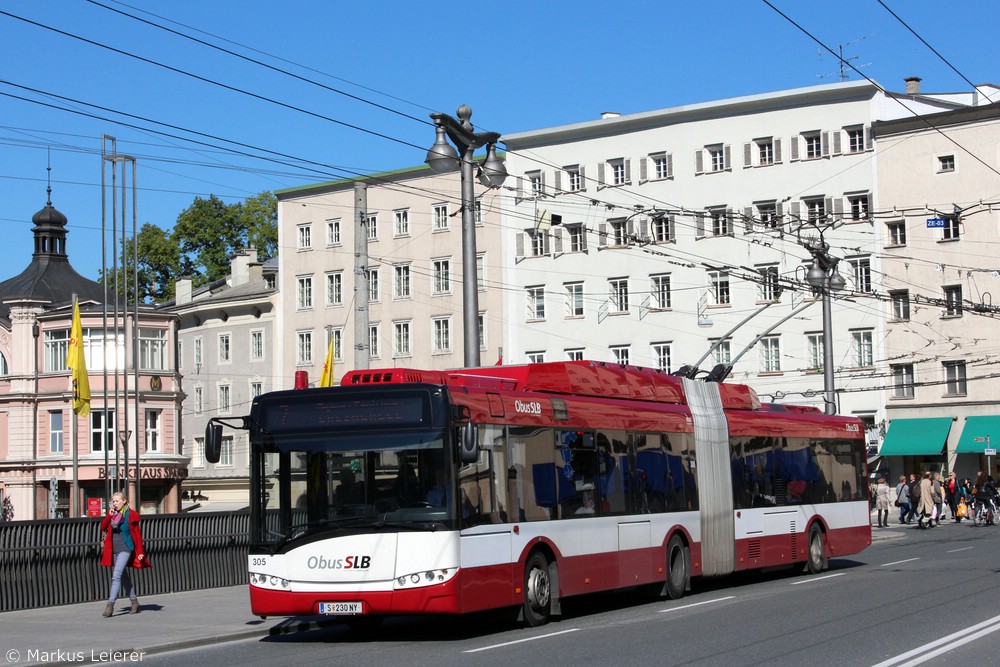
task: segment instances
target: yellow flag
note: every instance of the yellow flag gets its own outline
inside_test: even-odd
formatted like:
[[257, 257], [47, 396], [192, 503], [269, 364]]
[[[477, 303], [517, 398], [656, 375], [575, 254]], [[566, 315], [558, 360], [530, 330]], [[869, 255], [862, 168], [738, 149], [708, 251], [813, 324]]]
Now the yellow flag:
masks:
[[320, 379], [318, 385], [320, 387], [327, 387], [334, 386], [334, 377], [333, 373], [334, 359], [334, 340], [331, 334], [328, 350]]
[[66, 365], [72, 372], [72, 384], [74, 396], [73, 403], [73, 410], [77, 415], [87, 416], [90, 411], [91, 396], [83, 346], [83, 336], [81, 320], [78, 302], [74, 301], [73, 317], [66, 360]]

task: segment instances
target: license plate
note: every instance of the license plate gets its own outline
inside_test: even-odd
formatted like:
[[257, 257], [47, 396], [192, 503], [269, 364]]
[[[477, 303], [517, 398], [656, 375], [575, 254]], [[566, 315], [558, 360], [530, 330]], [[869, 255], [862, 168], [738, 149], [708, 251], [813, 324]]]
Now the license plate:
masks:
[[357, 615], [363, 613], [362, 602], [321, 602], [319, 605], [319, 613], [326, 615]]

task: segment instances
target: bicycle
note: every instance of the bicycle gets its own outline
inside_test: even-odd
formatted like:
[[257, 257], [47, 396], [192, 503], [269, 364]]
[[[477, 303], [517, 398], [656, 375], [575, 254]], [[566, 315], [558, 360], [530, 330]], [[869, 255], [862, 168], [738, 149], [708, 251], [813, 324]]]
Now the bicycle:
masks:
[[986, 501], [978, 500], [975, 501], [975, 507], [973, 513], [973, 521], [975, 526], [990, 525], [994, 525], [994, 520], [995, 508], [994, 501], [991, 499]]

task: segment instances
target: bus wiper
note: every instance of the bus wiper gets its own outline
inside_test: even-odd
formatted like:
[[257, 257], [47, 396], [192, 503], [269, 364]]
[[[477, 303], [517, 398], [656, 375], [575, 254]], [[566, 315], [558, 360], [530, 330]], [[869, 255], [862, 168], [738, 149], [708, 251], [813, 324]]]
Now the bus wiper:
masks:
[[365, 516], [341, 516], [318, 519], [315, 519], [305, 523], [296, 524], [289, 527], [285, 537], [276, 544], [272, 549], [272, 555], [284, 546], [296, 539], [313, 533], [317, 528], [342, 524], [361, 523], [370, 518]]

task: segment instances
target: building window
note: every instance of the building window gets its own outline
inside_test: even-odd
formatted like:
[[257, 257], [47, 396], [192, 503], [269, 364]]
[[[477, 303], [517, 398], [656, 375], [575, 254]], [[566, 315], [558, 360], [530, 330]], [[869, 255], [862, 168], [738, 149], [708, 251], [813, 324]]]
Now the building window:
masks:
[[255, 381], [250, 383], [250, 395], [251, 399], [258, 397], [262, 394], [262, 382]]
[[814, 372], [818, 372], [822, 370], [824, 365], [824, 338], [823, 333], [806, 333], [808, 361], [808, 369]]
[[532, 364], [544, 363], [545, 359], [545, 355], [543, 351], [536, 351], [532, 352], [526, 352], [526, 359], [527, 363]]
[[432, 229], [435, 231], [441, 231], [449, 229], [449, 222], [448, 203], [434, 204], [432, 217], [433, 225]]
[[671, 161], [666, 153], [659, 153], [650, 155], [653, 168], [653, 178], [656, 180], [663, 180], [672, 178]]
[[[44, 372], [57, 372], [67, 370], [66, 360], [69, 342], [69, 329], [60, 330], [45, 331], [44, 336]], [[85, 353], [85, 358], [88, 371], [93, 370], [90, 360]]]
[[393, 296], [394, 299], [401, 299], [410, 298], [411, 294], [410, 283], [410, 265], [398, 265], [394, 267]]
[[566, 303], [566, 317], [571, 318], [584, 317], [584, 294], [583, 290], [584, 284], [581, 282], [565, 283]]
[[730, 222], [728, 211], [722, 207], [708, 209], [708, 214], [711, 223], [712, 233], [715, 236], [731, 236], [733, 231]]
[[567, 361], [580, 361], [584, 360], [584, 348], [569, 348], [564, 350], [566, 357]]
[[653, 343], [651, 347], [655, 368], [664, 372], [669, 372], [672, 366], [671, 353], [671, 347], [670, 343]]
[[585, 252], [587, 248], [585, 231], [582, 224], [572, 224], [565, 227], [568, 238], [569, 252], [578, 253]]
[[851, 220], [856, 221], [867, 221], [869, 218], [869, 196], [866, 194], [857, 196], [850, 196], [848, 200], [850, 211]]
[[339, 306], [343, 305], [343, 271], [331, 272], [326, 274], [326, 306]]
[[49, 411], [49, 432], [50, 454], [61, 454], [63, 451], [63, 412], [61, 411]]
[[780, 299], [781, 291], [779, 280], [779, 267], [776, 265], [758, 266], [757, 270], [761, 277], [758, 286], [758, 300], [762, 302], [777, 301]]
[[953, 172], [955, 169], [955, 162], [954, 155], [947, 155], [938, 157], [938, 172]]
[[670, 309], [672, 306], [671, 283], [671, 274], [650, 275], [651, 304], [651, 308], [661, 310]]
[[326, 233], [327, 237], [326, 242], [327, 245], [341, 245], [341, 219], [332, 219], [326, 221]]
[[231, 335], [227, 333], [218, 335], [218, 353], [219, 357], [218, 359], [220, 363], [227, 363], [231, 362]]
[[718, 339], [710, 339], [709, 342], [710, 347], [713, 348], [712, 357], [715, 364], [731, 364], [731, 340], [727, 339], [720, 342]]
[[145, 440], [147, 452], [160, 452], [160, 410], [145, 410]]
[[476, 262], [476, 287], [478, 292], [484, 292], [486, 289], [485, 279], [486, 268], [485, 255], [481, 253], [477, 253]]
[[297, 341], [296, 350], [296, 365], [312, 365], [313, 361], [312, 346], [312, 332], [308, 331], [299, 331], [296, 337]]
[[781, 371], [780, 347], [780, 338], [777, 336], [768, 336], [760, 339], [761, 361], [761, 371], [765, 373], [773, 373]]
[[949, 215], [945, 217], [945, 226], [943, 229], [943, 240], [958, 240], [960, 237], [960, 223], [958, 215]]
[[629, 310], [629, 290], [627, 278], [613, 278], [608, 280], [610, 309], [612, 313], [627, 313]]
[[399, 209], [394, 211], [394, 236], [408, 236], [410, 232], [409, 223], [409, 209]]
[[311, 227], [310, 223], [305, 225], [299, 225], [297, 228], [298, 250], [306, 250], [311, 249]]
[[444, 259], [432, 260], [432, 271], [433, 275], [432, 294], [436, 295], [451, 294], [450, 264], [450, 260]]
[[966, 365], [965, 361], [949, 361], [943, 363], [946, 380], [946, 396], [963, 396], [967, 394], [967, 388]]
[[378, 268], [371, 268], [366, 273], [368, 282], [369, 302], [380, 302], [380, 273]]
[[411, 356], [410, 321], [394, 322], [393, 353], [395, 357], [406, 357]]
[[756, 204], [757, 212], [757, 218], [755, 226], [762, 230], [768, 230], [777, 229], [780, 224], [779, 218], [777, 214], [777, 207], [776, 202], [766, 202]]
[[545, 316], [544, 286], [529, 286], [526, 290], [527, 320], [532, 321], [543, 320]]
[[944, 315], [947, 317], [961, 317], [963, 313], [963, 304], [962, 289], [961, 285], [944, 286], [944, 295], [946, 306]]
[[432, 353], [449, 353], [452, 351], [451, 330], [451, 321], [450, 317], [437, 317], [432, 319], [433, 341]]
[[898, 399], [914, 397], [914, 368], [913, 364], [895, 364], [890, 366], [893, 386], [893, 393], [892, 397]]
[[709, 158], [710, 171], [715, 172], [720, 172], [726, 169], [725, 151], [723, 146], [719, 145], [715, 146], [711, 146], [706, 148]]
[[194, 348], [193, 352], [194, 358], [194, 363], [196, 367], [196, 372], [200, 372], [200, 368], [203, 364], [203, 339], [199, 336], [194, 339]]
[[378, 233], [377, 214], [370, 214], [366, 216], [366, 221], [367, 239], [370, 241], [376, 241], [378, 238]]
[[852, 268], [853, 282], [853, 290], [858, 293], [872, 293], [872, 281], [870, 260], [866, 258], [854, 259], [849, 262]]
[[572, 192], [580, 191], [584, 189], [583, 176], [579, 165], [565, 167], [565, 170], [567, 178], [567, 191]]
[[195, 438], [191, 453], [191, 464], [192, 468], [204, 468], [205, 461], [204, 460], [204, 439], [200, 437]]
[[617, 220], [609, 220], [610, 232], [609, 245], [621, 247], [629, 245], [629, 240], [628, 227], [625, 219], [619, 219]]
[[480, 347], [480, 351], [485, 351], [487, 347], [486, 327], [485, 314], [480, 312], [477, 317], [477, 328], [479, 333]]
[[825, 202], [823, 198], [813, 198], [804, 201], [807, 211], [807, 220], [814, 223], [823, 221], [827, 213]]
[[139, 327], [139, 342], [140, 370], [167, 370], [167, 329], [145, 328]]
[[887, 228], [890, 246], [905, 246], [907, 242], [906, 239], [906, 231], [905, 222], [901, 221], [887, 223]]
[[[333, 352], [334, 360], [338, 362], [343, 362], [343, 329], [339, 327], [329, 330], [329, 334], [333, 339]], [[329, 347], [329, 337], [326, 342]]]
[[845, 128], [848, 140], [848, 151], [852, 153], [857, 153], [865, 151], [864, 132], [863, 127]]
[[549, 235], [545, 231], [539, 230], [529, 230], [528, 233], [530, 245], [530, 256], [535, 257], [545, 256], [549, 254]]
[[908, 290], [898, 290], [889, 292], [892, 309], [892, 319], [898, 321], [906, 321], [910, 319], [910, 302]]
[[91, 418], [91, 452], [113, 451], [114, 447], [115, 435], [114, 430], [115, 426], [115, 411], [111, 410], [101, 411], [92, 409], [90, 414]]
[[253, 361], [259, 361], [264, 359], [264, 332], [260, 330], [255, 330], [250, 332], [250, 359]]
[[805, 145], [805, 159], [814, 159], [822, 157], [822, 144], [820, 132], [811, 132], [809, 133], [804, 133], [803, 138]]
[[615, 345], [609, 347], [612, 357], [613, 362], [620, 364], [627, 365], [630, 363], [630, 345]]
[[775, 163], [775, 159], [774, 142], [772, 138], [756, 140], [758, 165], [765, 166], [771, 165]]
[[608, 165], [611, 173], [611, 185], [616, 186], [620, 186], [628, 184], [630, 177], [628, 170], [628, 162], [620, 158], [608, 161]]
[[[381, 356], [380, 335], [380, 327], [378, 323], [369, 325], [368, 337], [369, 341], [369, 354], [370, 358], [378, 358]], [[409, 322], [405, 323], [406, 329], [406, 356], [409, 356]]]
[[652, 218], [650, 225], [652, 236], [653, 243], [666, 243], [675, 241], [673, 230], [672, 219], [668, 216], [663, 215]]
[[541, 171], [532, 171], [530, 172], [526, 172], [525, 176], [528, 181], [530, 196], [539, 197], [544, 195], [544, 178]]
[[204, 393], [202, 387], [195, 387], [194, 392], [194, 408], [196, 414], [201, 414], [204, 409]]
[[855, 368], [870, 367], [874, 365], [873, 358], [873, 334], [871, 330], [865, 330], [852, 332], [852, 344]]
[[728, 273], [721, 271], [708, 271], [709, 285], [714, 305], [726, 305], [730, 304], [730, 282]]
[[224, 436], [220, 444], [220, 457], [217, 465], [221, 467], [233, 467], [233, 444], [234, 440], [232, 436]]
[[[184, 343], [182, 340], [177, 342], [177, 365], [179, 370], [184, 370], [186, 367], [184, 359]], [[6, 361], [0, 353], [0, 371], [0, 375], [7, 375], [6, 365]]]
[[301, 276], [297, 278], [297, 306], [298, 310], [312, 309], [313, 305], [312, 276]]

